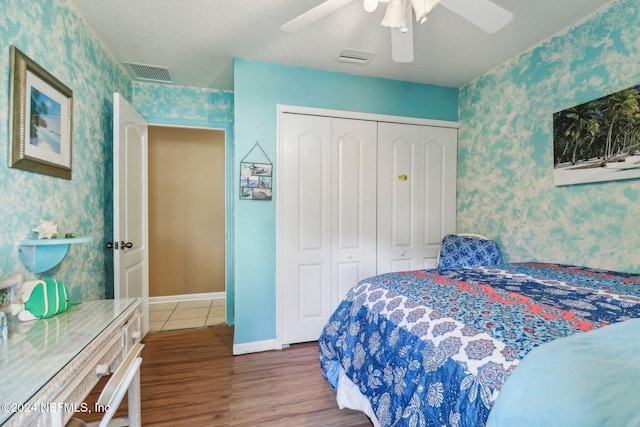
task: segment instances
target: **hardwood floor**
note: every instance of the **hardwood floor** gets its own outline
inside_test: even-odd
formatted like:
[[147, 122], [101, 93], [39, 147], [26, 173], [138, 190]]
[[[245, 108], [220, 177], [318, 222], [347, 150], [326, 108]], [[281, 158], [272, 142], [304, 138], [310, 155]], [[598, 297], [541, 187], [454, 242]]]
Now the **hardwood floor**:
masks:
[[[362, 413], [336, 407], [335, 395], [321, 375], [316, 343], [292, 345], [289, 349], [236, 356], [232, 356], [233, 328], [224, 326], [157, 333], [147, 335], [144, 340], [143, 361], [141, 369], [142, 419], [144, 426], [212, 426], [229, 427], [233, 426], [370, 427], [370, 422]], [[100, 390], [95, 390], [86, 402], [94, 402]], [[124, 403], [121, 413], [127, 407]]]

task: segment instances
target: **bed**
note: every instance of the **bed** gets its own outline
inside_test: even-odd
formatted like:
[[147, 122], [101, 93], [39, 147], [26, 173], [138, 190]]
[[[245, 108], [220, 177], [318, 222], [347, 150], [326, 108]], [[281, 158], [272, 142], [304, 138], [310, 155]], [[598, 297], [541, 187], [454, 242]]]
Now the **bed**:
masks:
[[[363, 281], [352, 288], [328, 321], [319, 340], [320, 363], [325, 378], [336, 392], [339, 405], [364, 411], [375, 426], [452, 426], [461, 427], [531, 425], [572, 425], [547, 423], [547, 419], [576, 418], [575, 412], [584, 411], [586, 397], [576, 397], [579, 391], [588, 388], [598, 395], [606, 395], [596, 405], [602, 413], [589, 415], [594, 425], [640, 425], [640, 414], [624, 397], [640, 395], [640, 323], [634, 318], [640, 318], [640, 275], [555, 264], [531, 263], [514, 263], [488, 267], [438, 269], [383, 274]], [[608, 369], [613, 354], [617, 357], [615, 376], [593, 374], [593, 369]], [[559, 374], [574, 365], [583, 370], [574, 372], [574, 384]], [[631, 424], [628, 419], [611, 424], [611, 413], [633, 418], [637, 423]], [[592, 381], [587, 388], [580, 382], [590, 373], [604, 382]], [[584, 356], [588, 351], [590, 356], [576, 364], [566, 358]], [[583, 337], [596, 344], [591, 348], [575, 339]], [[549, 409], [549, 399], [553, 399], [560, 409]], [[534, 357], [546, 348], [556, 351]], [[545, 368], [560, 360], [555, 371]], [[620, 407], [633, 409], [621, 415]], [[548, 389], [562, 390], [545, 396]], [[523, 361], [522, 375], [516, 368]], [[597, 423], [608, 418], [609, 424]], [[538, 362], [525, 365], [530, 359]]]

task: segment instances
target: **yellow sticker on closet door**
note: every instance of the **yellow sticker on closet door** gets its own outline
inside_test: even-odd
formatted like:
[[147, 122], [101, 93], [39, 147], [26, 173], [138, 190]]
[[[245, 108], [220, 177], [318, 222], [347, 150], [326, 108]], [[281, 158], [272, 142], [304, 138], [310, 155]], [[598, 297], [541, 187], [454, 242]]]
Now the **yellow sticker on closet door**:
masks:
[[402, 181], [406, 181], [408, 180], [408, 176], [406, 175], [400, 175], [399, 174], [398, 179]]

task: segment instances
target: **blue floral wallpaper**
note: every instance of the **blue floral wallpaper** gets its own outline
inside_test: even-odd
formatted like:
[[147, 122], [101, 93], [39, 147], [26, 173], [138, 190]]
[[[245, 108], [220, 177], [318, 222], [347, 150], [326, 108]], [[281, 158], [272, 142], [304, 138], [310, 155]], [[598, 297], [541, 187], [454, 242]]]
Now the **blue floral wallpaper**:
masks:
[[479, 232], [496, 238], [502, 247], [506, 261], [548, 261], [635, 272], [640, 272], [640, 179], [559, 187], [554, 187], [552, 117], [555, 112], [640, 83], [640, 3], [636, 0], [619, 0], [611, 3], [584, 21], [512, 59], [461, 89], [458, 182], [458, 230]]
[[[6, 159], [0, 166], [0, 278], [19, 272], [25, 272], [26, 279], [32, 278], [18, 259], [17, 240], [36, 237], [30, 230], [39, 224], [40, 219], [50, 220], [57, 224], [61, 234], [72, 232], [80, 236], [90, 236], [93, 241], [72, 246], [66, 259], [57, 267], [41, 276], [59, 278], [70, 288], [73, 300], [103, 299], [108, 288], [111, 260], [109, 252], [104, 249], [104, 243], [109, 235], [110, 211], [107, 201], [110, 197], [112, 146], [112, 95], [115, 90], [130, 98], [131, 94], [130, 80], [78, 15], [65, 0], [42, 0], [38, 1], [0, 0], [0, 79], [3, 83], [0, 92], [0, 153]], [[7, 157], [10, 141], [9, 116], [10, 45], [15, 46], [73, 90], [73, 124], [72, 181], [7, 167]]]

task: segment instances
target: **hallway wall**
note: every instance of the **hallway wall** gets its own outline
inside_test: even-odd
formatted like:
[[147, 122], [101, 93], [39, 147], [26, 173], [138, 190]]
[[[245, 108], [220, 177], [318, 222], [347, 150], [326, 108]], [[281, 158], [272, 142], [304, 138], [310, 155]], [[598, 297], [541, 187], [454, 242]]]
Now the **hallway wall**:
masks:
[[225, 292], [225, 132], [218, 130], [149, 126], [149, 221], [150, 277], [149, 293], [151, 297], [198, 293]]

